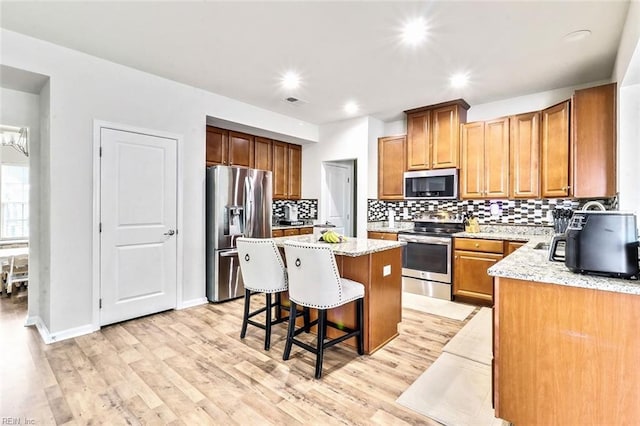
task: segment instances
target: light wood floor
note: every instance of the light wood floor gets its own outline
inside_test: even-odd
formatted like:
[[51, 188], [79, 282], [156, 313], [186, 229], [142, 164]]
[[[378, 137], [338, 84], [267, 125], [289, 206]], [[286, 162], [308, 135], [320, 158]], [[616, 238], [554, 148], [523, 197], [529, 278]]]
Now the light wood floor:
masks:
[[180, 311], [170, 311], [102, 328], [100, 332], [48, 345], [43, 344], [35, 327], [23, 327], [26, 309], [26, 297], [0, 298], [0, 346], [2, 353], [0, 372], [0, 418], [21, 418], [21, 425], [35, 419], [35, 424], [180, 424], [203, 425], [335, 424], [434, 425], [438, 423], [395, 403], [396, 398], [440, 355], [443, 347], [465, 323], [405, 309], [398, 337], [373, 355], [359, 357], [353, 349], [339, 345], [326, 350], [322, 380], [314, 380], [314, 355], [294, 346], [290, 361], [282, 361], [286, 324], [274, 326], [271, 351], [263, 351], [263, 331], [250, 326], [245, 340], [240, 340], [242, 300], [200, 306]]

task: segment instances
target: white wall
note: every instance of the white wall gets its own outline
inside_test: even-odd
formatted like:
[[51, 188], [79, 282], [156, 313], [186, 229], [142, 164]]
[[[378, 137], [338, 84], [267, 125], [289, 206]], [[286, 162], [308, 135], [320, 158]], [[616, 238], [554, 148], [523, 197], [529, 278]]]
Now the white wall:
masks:
[[[29, 318], [33, 321], [39, 317], [49, 329], [51, 320], [50, 286], [51, 278], [50, 268], [51, 262], [51, 208], [50, 137], [51, 115], [50, 81], [41, 89], [39, 110], [40, 120], [40, 144], [31, 156], [31, 163], [30, 178], [33, 185], [30, 189], [30, 262], [34, 270], [38, 272], [37, 278], [39, 283], [38, 292], [39, 298], [32, 298], [29, 292]], [[33, 263], [35, 254], [37, 263]]]
[[467, 122], [488, 120], [505, 116], [541, 110], [571, 98], [575, 90], [610, 83], [608, 79], [585, 84], [546, 91], [482, 104], [472, 105], [467, 114]]
[[638, 170], [640, 166], [640, 84], [621, 88], [619, 92], [619, 117], [620, 125], [618, 137], [620, 147], [618, 160], [619, 194], [619, 202], [620, 210], [633, 211], [640, 221], [640, 189], [638, 175]]
[[368, 136], [369, 140], [368, 147], [369, 169], [368, 174], [368, 188], [367, 190], [368, 198], [377, 199], [378, 195], [378, 138], [388, 135], [385, 132], [385, 123], [372, 117], [368, 117]]
[[[307, 123], [301, 126], [297, 120], [84, 54], [6, 30], [0, 30], [1, 64], [50, 76], [50, 113], [48, 154], [41, 155], [48, 163], [40, 166], [47, 169], [50, 199], [43, 198], [43, 215], [48, 214], [48, 218], [41, 218], [42, 232], [50, 233], [48, 265], [42, 265], [43, 270], [50, 269], [43, 282], [48, 282], [50, 317], [46, 324], [52, 334], [61, 336], [86, 331], [92, 324], [93, 301], [92, 286], [93, 195], [92, 187], [93, 168], [93, 120], [101, 120], [183, 135], [184, 157], [179, 160], [184, 171], [184, 178], [180, 189], [184, 205], [183, 228], [180, 233], [183, 243], [184, 274], [179, 279], [183, 292], [183, 304], [193, 303], [205, 298], [204, 226], [205, 122], [207, 115], [311, 141], [318, 140], [318, 127]], [[41, 307], [40, 316], [45, 316], [47, 307]]]
[[321, 185], [322, 163], [328, 161], [335, 161], [357, 159], [357, 184], [360, 189], [356, 195], [357, 237], [366, 237], [367, 215], [367, 191], [362, 189], [368, 188], [369, 156], [369, 120], [366, 116], [323, 125], [320, 128], [318, 144], [303, 145], [302, 160], [302, 192], [305, 198], [319, 198], [319, 212], [322, 212]]
[[[616, 81], [620, 84], [623, 82], [626, 75], [631, 64], [632, 58], [637, 47], [640, 36], [640, 2], [636, 0], [630, 2], [627, 18], [623, 30], [617, 54], [612, 77]], [[638, 82], [634, 82], [636, 85]]]
[[384, 122], [384, 136], [393, 136], [406, 134], [407, 130], [406, 129], [406, 119], [401, 119], [403, 120], [399, 120], [391, 122]]

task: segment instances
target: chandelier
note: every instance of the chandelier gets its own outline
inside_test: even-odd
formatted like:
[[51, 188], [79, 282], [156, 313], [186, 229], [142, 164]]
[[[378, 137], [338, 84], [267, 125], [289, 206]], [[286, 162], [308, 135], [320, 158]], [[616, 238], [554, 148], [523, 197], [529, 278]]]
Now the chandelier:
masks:
[[3, 125], [0, 125], [0, 146], [11, 146], [26, 156], [29, 157], [28, 136], [28, 127], [19, 127]]

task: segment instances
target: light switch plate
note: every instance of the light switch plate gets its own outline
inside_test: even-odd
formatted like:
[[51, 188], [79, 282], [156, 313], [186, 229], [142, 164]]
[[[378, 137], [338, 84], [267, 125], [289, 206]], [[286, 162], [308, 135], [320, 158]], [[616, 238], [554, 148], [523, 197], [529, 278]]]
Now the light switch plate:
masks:
[[387, 276], [391, 275], [391, 265], [387, 265], [383, 266], [383, 276]]

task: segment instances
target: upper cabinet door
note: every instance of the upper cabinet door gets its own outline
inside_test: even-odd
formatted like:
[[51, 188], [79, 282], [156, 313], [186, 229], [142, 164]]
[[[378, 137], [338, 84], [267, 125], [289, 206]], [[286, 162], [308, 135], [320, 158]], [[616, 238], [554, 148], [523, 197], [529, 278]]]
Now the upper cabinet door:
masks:
[[[435, 169], [442, 168], [455, 168], [459, 167], [459, 138], [460, 130], [459, 125], [460, 121], [459, 116], [460, 107], [456, 105], [445, 106], [431, 111], [432, 130], [431, 145], [431, 155], [432, 159], [431, 168]], [[463, 110], [465, 115], [467, 110]]]
[[406, 136], [393, 136], [378, 138], [378, 198], [385, 200], [399, 200], [403, 199], [404, 172], [406, 168]]
[[570, 101], [568, 100], [559, 104], [546, 109], [542, 111], [541, 160], [541, 197], [564, 197], [569, 196], [569, 117]]
[[572, 159], [573, 195], [578, 198], [613, 197], [616, 193], [616, 83], [576, 91], [572, 102]]
[[485, 177], [485, 183], [484, 196], [488, 198], [508, 198], [509, 194], [509, 118], [503, 118], [485, 122], [485, 159], [484, 163]]
[[460, 180], [460, 197], [469, 199], [472, 198], [484, 198], [484, 182], [485, 178], [484, 167], [484, 122], [474, 122], [465, 124], [461, 126], [461, 157]]
[[273, 185], [273, 199], [284, 199], [288, 197], [289, 183], [288, 159], [289, 155], [288, 145], [289, 144], [273, 140], [273, 173], [272, 177]]
[[288, 197], [291, 199], [301, 199], [301, 178], [302, 156], [302, 147], [294, 144], [288, 144], [289, 160]]
[[540, 148], [540, 112], [531, 112], [533, 113], [520, 114], [510, 118], [510, 154], [511, 158], [510, 165], [510, 188], [511, 198], [540, 198], [540, 170], [539, 166]]
[[431, 159], [430, 158], [430, 133], [431, 111], [426, 111], [419, 112], [407, 115], [407, 170], [421, 170], [430, 168]]
[[273, 171], [273, 159], [272, 140], [270, 139], [259, 137], [255, 137], [255, 144], [254, 167], [257, 169]]
[[254, 137], [247, 134], [230, 131], [229, 134], [229, 165], [234, 166], [254, 167]]
[[217, 165], [226, 165], [228, 161], [228, 131], [210, 126], [206, 126], [206, 166]]

